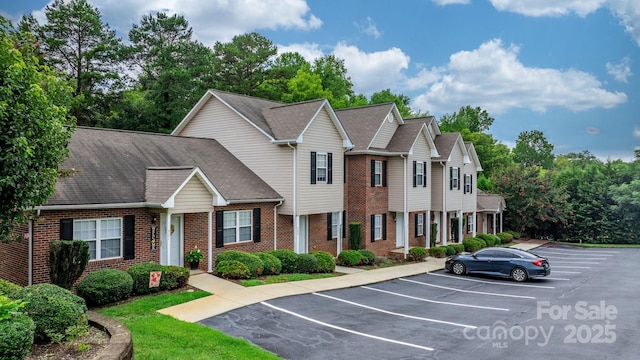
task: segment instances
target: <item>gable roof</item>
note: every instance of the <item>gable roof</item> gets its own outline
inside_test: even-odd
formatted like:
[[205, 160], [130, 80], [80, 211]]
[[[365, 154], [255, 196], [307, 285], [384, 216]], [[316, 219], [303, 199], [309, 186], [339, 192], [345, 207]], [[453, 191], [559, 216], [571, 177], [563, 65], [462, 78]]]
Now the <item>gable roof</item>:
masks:
[[474, 146], [472, 142], [465, 142], [465, 146], [467, 150], [467, 152], [471, 161], [476, 164], [476, 171], [481, 171], [483, 170], [476, 151]]
[[322, 109], [326, 109], [339, 134], [343, 140], [344, 147], [348, 148], [352, 146], [350, 139], [326, 98], [291, 104], [268, 100], [216, 90], [208, 90], [205, 94], [172, 132], [173, 135], [179, 134], [204, 105], [212, 98], [216, 98], [266, 136], [271, 142], [280, 143], [294, 142], [302, 142], [302, 135]]
[[369, 146], [373, 141], [389, 115], [393, 114], [400, 124], [405, 123], [394, 102], [381, 104], [336, 110], [338, 116], [353, 143], [353, 147], [352, 152], [365, 152], [369, 150], [380, 151], [384, 151], [384, 149], [374, 149]]
[[464, 159], [464, 163], [469, 163], [470, 161], [465, 144], [460, 133], [455, 132], [453, 133], [444, 133], [437, 135], [434, 141], [437, 149], [440, 155], [439, 157], [432, 158], [432, 161], [449, 161], [451, 160], [450, 156], [455, 146], [458, 146], [463, 154]]
[[74, 169], [74, 175], [58, 179], [54, 194], [42, 208], [54, 206], [104, 204], [137, 204], [141, 206], [159, 206], [192, 177], [197, 175], [210, 192], [219, 194], [226, 203], [239, 202], [277, 201], [284, 199], [279, 194], [215, 140], [209, 139], [183, 137], [161, 134], [81, 127], [77, 127], [69, 143], [69, 156], [61, 166], [67, 169]]
[[481, 212], [493, 212], [498, 213], [506, 209], [506, 204], [504, 199], [501, 195], [497, 194], [489, 194], [484, 192], [478, 191], [477, 198], [477, 210]]
[[433, 117], [427, 117], [423, 118], [418, 118], [405, 120], [403, 125], [399, 126], [386, 149], [391, 152], [397, 152], [408, 153], [412, 148], [418, 136], [421, 134], [425, 137], [431, 150], [431, 157], [436, 157], [440, 156], [427, 127], [428, 121]]

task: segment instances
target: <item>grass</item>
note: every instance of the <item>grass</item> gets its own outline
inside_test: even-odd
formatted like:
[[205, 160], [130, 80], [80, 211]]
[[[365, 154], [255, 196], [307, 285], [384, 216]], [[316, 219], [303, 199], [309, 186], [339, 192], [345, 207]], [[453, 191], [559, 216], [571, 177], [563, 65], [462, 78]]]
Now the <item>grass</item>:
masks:
[[235, 338], [200, 324], [181, 321], [170, 316], [157, 313], [157, 310], [211, 295], [204, 291], [184, 291], [144, 297], [127, 303], [97, 310], [101, 314], [111, 317], [122, 323], [130, 330], [134, 346], [134, 356], [136, 360], [153, 359], [175, 359], [194, 360], [217, 359], [279, 359], [277, 356], [244, 340]]
[[292, 274], [286, 274], [274, 275], [266, 276], [265, 279], [258, 279], [242, 280], [240, 285], [247, 287], [269, 284], [282, 283], [296, 281], [316, 279], [335, 277], [340, 275], [333, 273], [317, 273], [311, 274], [297, 273]]

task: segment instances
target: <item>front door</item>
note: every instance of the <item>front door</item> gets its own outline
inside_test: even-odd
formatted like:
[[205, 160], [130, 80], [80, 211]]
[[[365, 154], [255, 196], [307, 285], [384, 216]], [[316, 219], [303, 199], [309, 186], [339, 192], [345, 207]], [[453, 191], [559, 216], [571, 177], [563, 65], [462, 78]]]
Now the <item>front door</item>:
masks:
[[168, 265], [183, 266], [183, 214], [171, 214], [170, 233], [172, 234], [167, 238], [166, 215], [161, 213], [160, 222], [160, 263], [163, 265]]
[[400, 212], [396, 212], [396, 248], [399, 248], [404, 246], [404, 213]]

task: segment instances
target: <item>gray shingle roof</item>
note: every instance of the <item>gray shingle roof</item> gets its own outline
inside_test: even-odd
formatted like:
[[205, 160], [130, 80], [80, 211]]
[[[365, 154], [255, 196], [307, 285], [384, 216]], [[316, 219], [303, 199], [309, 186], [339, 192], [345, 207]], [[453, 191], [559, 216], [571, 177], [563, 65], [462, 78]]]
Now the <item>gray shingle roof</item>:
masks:
[[495, 194], [489, 194], [480, 192], [477, 196], [477, 210], [483, 212], [481, 211], [488, 212], [498, 212], [506, 208], [504, 199], [501, 195]]
[[[116, 130], [78, 127], [72, 137], [69, 145], [70, 155], [61, 167], [68, 169], [74, 168], [76, 172], [71, 176], [58, 179], [55, 193], [48, 201], [47, 205], [107, 204], [152, 202], [162, 198], [168, 190], [159, 190], [163, 186], [172, 187], [184, 180], [194, 167], [199, 167], [212, 184], [227, 201], [240, 201], [282, 199], [280, 195], [215, 140]], [[162, 177], [160, 168], [172, 168], [166, 177]]]
[[296, 139], [304, 130], [320, 109], [326, 103], [325, 99], [316, 100], [274, 107], [263, 110], [264, 118], [272, 130], [272, 135], [276, 140]]
[[460, 133], [442, 133], [444, 134], [437, 135], [434, 142], [439, 153], [440, 157], [431, 159], [437, 161], [447, 160], [451, 154], [456, 142], [460, 136]]
[[337, 110], [335, 112], [352, 142], [354, 146], [352, 150], [357, 151], [367, 150], [370, 143], [387, 115], [393, 107], [393, 103], [387, 103], [383, 104], [360, 107]]

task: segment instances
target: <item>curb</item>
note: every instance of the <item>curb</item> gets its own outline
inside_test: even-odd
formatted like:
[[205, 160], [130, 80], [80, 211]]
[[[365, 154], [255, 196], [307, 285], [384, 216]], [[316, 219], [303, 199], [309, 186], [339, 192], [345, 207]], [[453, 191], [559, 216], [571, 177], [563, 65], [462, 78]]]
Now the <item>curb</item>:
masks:
[[133, 345], [130, 332], [124, 325], [110, 318], [92, 311], [87, 312], [89, 323], [92, 325], [106, 332], [110, 335], [109, 345], [98, 354], [93, 360], [133, 360]]

